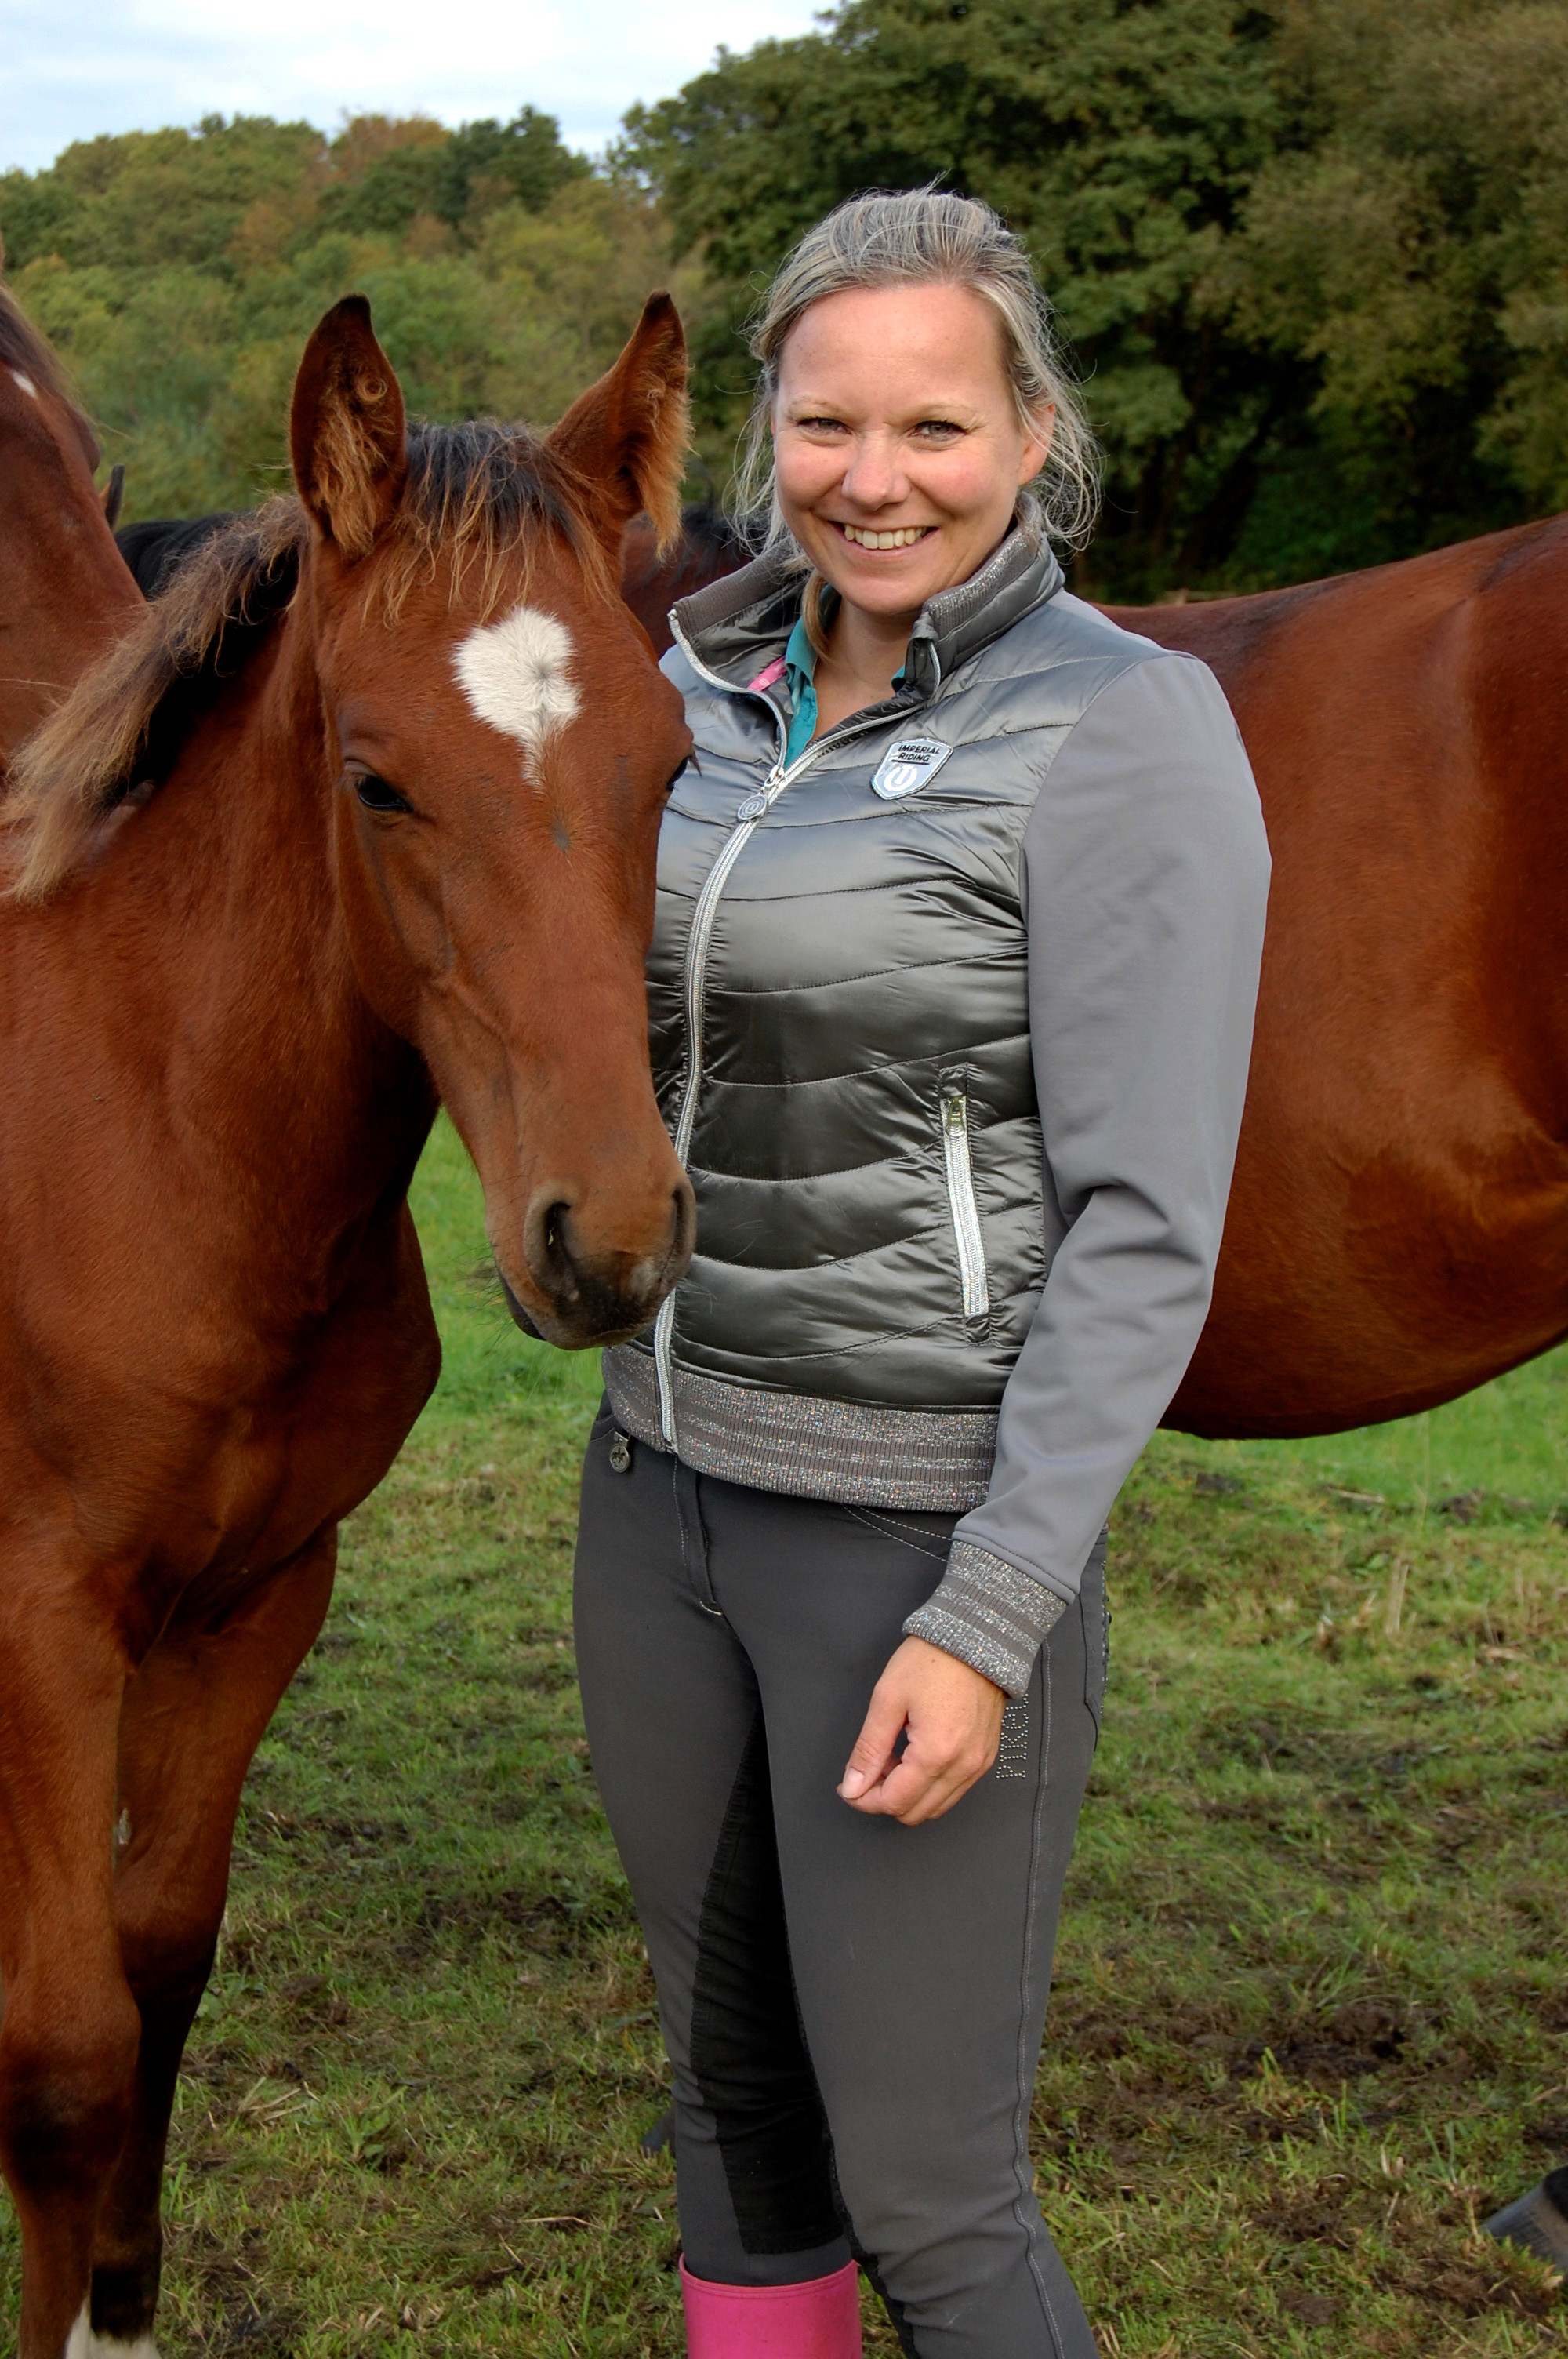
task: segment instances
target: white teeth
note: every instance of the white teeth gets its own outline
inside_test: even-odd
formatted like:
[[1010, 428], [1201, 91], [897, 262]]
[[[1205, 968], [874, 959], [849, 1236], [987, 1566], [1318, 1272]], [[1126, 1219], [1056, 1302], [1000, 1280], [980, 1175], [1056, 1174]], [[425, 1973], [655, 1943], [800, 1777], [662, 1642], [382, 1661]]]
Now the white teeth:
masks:
[[845, 523], [840, 527], [848, 540], [871, 549], [889, 549], [908, 547], [925, 538], [929, 527], [903, 527], [892, 530], [868, 530]]

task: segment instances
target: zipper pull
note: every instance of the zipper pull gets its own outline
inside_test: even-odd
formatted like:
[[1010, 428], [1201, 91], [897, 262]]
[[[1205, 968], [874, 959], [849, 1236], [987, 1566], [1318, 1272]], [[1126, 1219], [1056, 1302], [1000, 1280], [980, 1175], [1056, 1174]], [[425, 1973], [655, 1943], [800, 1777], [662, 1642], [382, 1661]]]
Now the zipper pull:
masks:
[[776, 764], [760, 788], [750, 795], [738, 806], [735, 816], [738, 821], [750, 821], [764, 815], [769, 806], [770, 794], [783, 774], [783, 764]]
[[963, 1133], [967, 1131], [967, 1101], [963, 1094], [955, 1093], [947, 1096], [945, 1102], [945, 1116], [946, 1128], [951, 1132]]

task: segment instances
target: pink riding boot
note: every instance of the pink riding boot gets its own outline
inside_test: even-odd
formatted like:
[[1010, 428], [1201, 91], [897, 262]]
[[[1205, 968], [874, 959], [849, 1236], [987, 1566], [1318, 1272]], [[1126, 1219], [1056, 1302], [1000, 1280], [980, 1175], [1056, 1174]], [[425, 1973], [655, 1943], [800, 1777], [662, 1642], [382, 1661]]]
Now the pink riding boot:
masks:
[[686, 2319], [688, 2359], [860, 2359], [861, 2349], [857, 2264], [851, 2261], [831, 2275], [807, 2282], [773, 2288], [737, 2287], [697, 2278], [681, 2260], [680, 2273]]

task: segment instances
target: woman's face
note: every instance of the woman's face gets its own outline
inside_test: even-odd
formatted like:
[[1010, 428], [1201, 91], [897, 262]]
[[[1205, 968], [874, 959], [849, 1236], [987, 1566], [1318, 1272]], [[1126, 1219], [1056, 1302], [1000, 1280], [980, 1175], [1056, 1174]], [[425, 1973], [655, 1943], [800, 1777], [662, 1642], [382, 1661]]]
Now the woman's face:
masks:
[[999, 544], [1010, 526], [1018, 490], [1038, 472], [1049, 445], [1051, 412], [1033, 434], [1022, 429], [1004, 368], [1000, 321], [986, 299], [959, 285], [928, 284], [845, 291], [818, 300], [801, 316], [784, 346], [773, 425], [780, 510], [805, 553], [849, 604], [879, 617], [913, 617], [932, 595], [966, 581]]

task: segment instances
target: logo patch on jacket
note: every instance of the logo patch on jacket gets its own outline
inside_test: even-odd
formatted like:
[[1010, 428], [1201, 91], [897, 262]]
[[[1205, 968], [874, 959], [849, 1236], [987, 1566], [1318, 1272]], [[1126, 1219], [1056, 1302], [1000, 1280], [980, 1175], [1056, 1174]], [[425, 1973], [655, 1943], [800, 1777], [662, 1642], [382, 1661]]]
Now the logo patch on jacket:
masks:
[[931, 737], [900, 739], [888, 749], [875, 770], [871, 782], [873, 790], [881, 799], [901, 799], [923, 788], [946, 762], [954, 749], [949, 745]]

